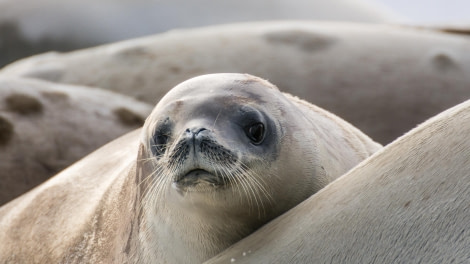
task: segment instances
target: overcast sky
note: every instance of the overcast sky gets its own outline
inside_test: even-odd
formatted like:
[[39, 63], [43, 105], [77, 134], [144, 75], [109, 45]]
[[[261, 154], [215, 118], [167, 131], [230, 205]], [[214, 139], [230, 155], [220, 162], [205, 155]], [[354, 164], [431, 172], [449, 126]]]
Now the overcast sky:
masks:
[[410, 22], [425, 23], [454, 23], [470, 25], [470, 0], [369, 0], [379, 2], [388, 7], [396, 13], [410, 20]]

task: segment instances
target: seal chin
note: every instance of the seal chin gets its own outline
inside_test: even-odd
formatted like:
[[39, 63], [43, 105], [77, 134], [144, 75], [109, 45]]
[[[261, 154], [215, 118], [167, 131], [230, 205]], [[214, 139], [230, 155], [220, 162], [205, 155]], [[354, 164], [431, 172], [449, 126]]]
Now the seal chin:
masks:
[[179, 190], [183, 190], [192, 189], [198, 187], [208, 187], [217, 188], [222, 186], [226, 184], [222, 177], [214, 174], [203, 169], [194, 169], [180, 176], [175, 178], [173, 182], [173, 186]]

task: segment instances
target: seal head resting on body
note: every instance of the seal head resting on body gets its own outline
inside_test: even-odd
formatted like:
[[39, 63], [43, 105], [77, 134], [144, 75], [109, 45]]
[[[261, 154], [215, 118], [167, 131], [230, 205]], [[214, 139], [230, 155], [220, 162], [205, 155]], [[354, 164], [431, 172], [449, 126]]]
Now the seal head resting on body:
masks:
[[376, 151], [381, 147], [348, 123], [329, 113], [290, 95], [281, 93], [277, 88], [268, 82], [253, 76], [244, 74], [212, 74], [194, 78], [180, 84], [163, 97], [146, 121], [143, 128], [137, 168], [141, 189], [139, 222], [140, 246], [138, 251], [139, 261], [146, 263], [156, 259], [172, 263], [190, 263], [201, 262], [216, 254], [302, 201]]

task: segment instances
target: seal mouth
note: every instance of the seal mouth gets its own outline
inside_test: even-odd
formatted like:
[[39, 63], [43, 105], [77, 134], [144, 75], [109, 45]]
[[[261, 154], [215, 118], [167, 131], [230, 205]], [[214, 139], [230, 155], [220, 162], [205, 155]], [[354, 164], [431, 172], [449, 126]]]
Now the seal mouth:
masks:
[[179, 187], [190, 187], [202, 184], [210, 185], [214, 187], [221, 186], [225, 184], [222, 178], [215, 174], [203, 169], [197, 168], [199, 169], [194, 169], [176, 178], [173, 182]]

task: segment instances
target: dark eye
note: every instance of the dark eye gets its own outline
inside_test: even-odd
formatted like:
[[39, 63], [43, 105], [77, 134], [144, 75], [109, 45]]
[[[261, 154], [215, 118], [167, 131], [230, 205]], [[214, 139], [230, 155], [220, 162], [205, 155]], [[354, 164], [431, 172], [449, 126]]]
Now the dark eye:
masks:
[[249, 126], [245, 129], [246, 134], [253, 144], [259, 144], [263, 141], [265, 133], [264, 125], [261, 123], [256, 123]]
[[159, 155], [163, 154], [165, 152], [168, 141], [168, 135], [157, 132], [155, 136], [154, 136], [152, 149], [154, 150], [154, 154], [158, 156]]

